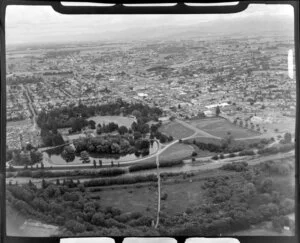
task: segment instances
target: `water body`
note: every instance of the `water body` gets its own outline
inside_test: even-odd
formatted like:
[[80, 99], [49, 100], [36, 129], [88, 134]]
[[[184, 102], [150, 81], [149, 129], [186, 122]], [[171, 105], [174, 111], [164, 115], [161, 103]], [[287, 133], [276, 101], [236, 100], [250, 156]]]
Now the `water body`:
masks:
[[6, 217], [6, 232], [8, 236], [14, 236], [35, 237], [48, 237], [53, 236], [59, 233], [59, 228], [56, 226], [44, 224], [38, 221], [34, 220], [27, 219], [22, 215], [8, 205], [7, 204]]
[[[123, 155], [101, 154], [93, 153], [89, 153], [90, 164], [92, 164], [94, 159], [98, 164], [98, 160], [101, 159], [103, 164], [111, 164], [112, 160], [115, 164], [119, 163], [131, 161], [145, 157], [155, 153], [158, 149], [158, 147], [157, 143], [153, 143], [150, 147], [149, 152], [149, 154], [135, 154], [135, 153]], [[79, 154], [76, 155], [74, 160], [70, 162], [68, 162], [61, 156], [62, 150], [63, 152], [64, 144], [63, 146], [55, 148], [56, 149], [50, 149], [44, 152], [43, 153], [44, 156], [50, 164], [57, 165], [80, 165], [83, 163]]]

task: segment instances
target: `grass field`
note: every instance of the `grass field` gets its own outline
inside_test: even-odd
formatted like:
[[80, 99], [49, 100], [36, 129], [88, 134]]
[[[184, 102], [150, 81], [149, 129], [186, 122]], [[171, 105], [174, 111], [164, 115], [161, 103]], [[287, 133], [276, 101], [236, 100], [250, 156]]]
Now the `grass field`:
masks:
[[[295, 118], [289, 117], [284, 117], [281, 119], [279, 119], [277, 123], [263, 124], [261, 125], [263, 126], [267, 129], [269, 134], [272, 136], [276, 136], [276, 134], [284, 133], [289, 132], [293, 134], [295, 133], [295, 127], [296, 123]], [[278, 132], [275, 132], [275, 129], [278, 129]]]
[[221, 137], [225, 137], [229, 131], [235, 138], [243, 138], [255, 136], [259, 135], [259, 133], [248, 130], [235, 125], [231, 123], [225, 119], [221, 118], [212, 118], [208, 119], [201, 119], [189, 121], [190, 124], [202, 130], [215, 136]]
[[197, 154], [197, 156], [194, 156], [198, 158], [212, 156], [218, 153], [211, 152], [207, 150], [203, 150], [199, 149], [196, 145], [192, 144], [191, 146], [195, 149], [194, 150]]
[[[187, 208], [195, 206], [200, 202], [204, 203], [203, 189], [201, 187], [204, 182], [203, 178], [213, 177], [219, 175], [229, 175], [234, 174], [237, 172], [216, 170], [209, 170], [207, 171], [198, 172], [192, 179], [194, 181], [186, 180], [179, 183], [174, 183], [174, 181], [183, 179], [182, 175], [179, 175], [171, 179], [171, 183], [162, 182], [161, 187], [161, 195], [167, 192], [167, 200], [162, 200], [161, 203], [162, 212], [174, 215], [178, 213], [183, 213]], [[101, 204], [103, 207], [110, 206], [117, 207], [125, 213], [128, 212], [140, 212], [144, 215], [155, 217], [157, 208], [157, 187], [153, 185], [140, 185], [116, 187], [112, 190], [111, 189], [106, 189], [96, 192], [92, 192], [90, 196], [100, 196]]]
[[134, 118], [118, 116], [95, 116], [93, 117], [88, 118], [88, 120], [92, 120], [96, 122], [96, 124], [100, 124], [99, 123], [102, 125], [103, 123], [107, 124], [111, 122], [117, 123], [120, 126], [125, 125], [123, 126], [130, 127], [131, 125], [135, 120]]
[[[181, 160], [184, 159], [190, 156], [194, 150], [194, 148], [193, 147], [189, 145], [176, 143], [177, 144], [175, 144], [164, 151], [160, 156], [160, 161]], [[146, 163], [147, 162], [152, 162], [156, 160], [156, 157], [153, 157], [143, 161]]]
[[194, 131], [180, 124], [175, 121], [173, 121], [166, 124], [162, 125], [163, 126], [159, 128], [159, 131], [169, 136], [173, 136], [174, 139], [178, 139], [188, 137], [194, 134]]
[[101, 204], [104, 207], [112, 206], [120, 209], [123, 213], [132, 212], [140, 212], [144, 215], [151, 216], [155, 217], [157, 208], [156, 209], [157, 195], [157, 188], [151, 185], [145, 186], [141, 186], [137, 185], [135, 186], [125, 187], [99, 191], [100, 192], [92, 192], [90, 196], [94, 196], [98, 195], [100, 196]]

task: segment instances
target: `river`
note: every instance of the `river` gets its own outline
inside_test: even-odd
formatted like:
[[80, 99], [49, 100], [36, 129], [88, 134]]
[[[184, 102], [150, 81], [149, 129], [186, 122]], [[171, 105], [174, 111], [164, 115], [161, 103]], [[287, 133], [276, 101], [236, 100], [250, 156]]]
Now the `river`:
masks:
[[8, 236], [14, 236], [35, 237], [48, 237], [53, 236], [59, 233], [59, 229], [57, 226], [44, 224], [39, 221], [30, 219], [26, 219], [26, 218], [11, 207], [7, 204], [6, 217], [6, 231]]

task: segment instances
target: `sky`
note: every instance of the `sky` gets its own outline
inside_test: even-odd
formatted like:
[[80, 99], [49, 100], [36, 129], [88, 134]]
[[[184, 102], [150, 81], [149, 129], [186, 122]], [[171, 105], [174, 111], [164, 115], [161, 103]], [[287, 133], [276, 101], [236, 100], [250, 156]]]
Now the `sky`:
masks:
[[[287, 19], [291, 20], [293, 16], [293, 10], [292, 6], [286, 5], [263, 5], [251, 5], [243, 12], [231, 14], [187, 15], [110, 15], [64, 15], [56, 12], [49, 6], [8, 6], [6, 12], [6, 41], [7, 45], [18, 44], [43, 43], [104, 40], [139, 38], [146, 38], [156, 36], [161, 36], [162, 32], [169, 33], [172, 29], [181, 30], [191, 26], [212, 26], [213, 30], [213, 24], [247, 21], [248, 24], [259, 19], [263, 22], [268, 18], [273, 18], [280, 19], [283, 24], [287, 23]], [[256, 24], [256, 28], [262, 26]]]

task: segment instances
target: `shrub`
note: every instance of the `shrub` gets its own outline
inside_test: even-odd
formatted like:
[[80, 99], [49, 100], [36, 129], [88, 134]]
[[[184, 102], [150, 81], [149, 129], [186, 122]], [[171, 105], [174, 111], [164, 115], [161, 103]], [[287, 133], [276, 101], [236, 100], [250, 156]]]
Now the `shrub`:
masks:
[[270, 178], [266, 178], [266, 179], [262, 181], [260, 187], [260, 191], [263, 193], [271, 193], [273, 188], [273, 180]]
[[83, 183], [85, 187], [107, 186], [110, 185], [116, 185], [133, 184], [143, 182], [157, 181], [157, 176], [153, 174], [149, 175], [144, 175], [125, 177], [119, 178], [93, 179], [95, 180], [86, 181]]
[[83, 233], [86, 229], [85, 225], [78, 222], [74, 220], [70, 220], [65, 223], [65, 227], [69, 230], [75, 233]]
[[192, 212], [193, 212], [191, 208], [187, 208], [185, 211], [186, 214], [192, 214]]
[[[81, 170], [61, 171], [45, 171], [41, 170], [32, 172], [30, 176], [31, 177], [35, 178], [39, 178], [64, 177], [83, 176], [88, 176], [95, 177], [99, 176], [104, 177], [111, 177], [121, 175], [126, 173], [126, 170], [123, 168], [106, 168], [108, 169], [98, 170], [100, 171]], [[23, 176], [21, 173], [19, 176]], [[18, 172], [19, 173], [22, 171]]]
[[80, 197], [78, 193], [72, 192], [68, 193], [70, 192], [66, 192], [63, 196], [64, 200], [67, 201], [74, 201], [72, 202], [78, 201]]
[[92, 216], [91, 223], [98, 226], [105, 226], [105, 218], [103, 213], [99, 212], [96, 213]]
[[57, 216], [55, 220], [55, 223], [59, 225], [63, 225], [65, 221], [64, 217], [60, 216]]
[[168, 195], [169, 194], [165, 193], [161, 196], [161, 200], [166, 200], [168, 196]]
[[245, 150], [240, 152], [239, 151], [239, 156], [248, 156], [246, 155], [250, 156], [255, 155], [255, 152], [252, 150]]
[[218, 155], [215, 155], [211, 157], [211, 159], [216, 160], [218, 160]]
[[282, 223], [280, 219], [280, 217], [276, 216], [272, 218], [272, 226], [274, 230], [280, 233], [282, 232], [283, 228], [284, 225]]
[[17, 174], [18, 177], [32, 177], [32, 171], [28, 170], [20, 170], [22, 171], [18, 171]]
[[268, 203], [270, 204], [264, 204], [259, 206], [258, 209], [258, 213], [259, 211], [262, 216], [263, 216], [265, 220], [269, 220], [271, 217], [276, 216], [278, 215], [279, 211], [279, 209], [277, 205], [273, 203]]
[[224, 159], [225, 158], [224, 154], [220, 154], [219, 157], [220, 159]]
[[192, 156], [197, 156], [198, 155], [197, 152], [193, 151], [192, 154]]
[[129, 225], [133, 227], [138, 226], [151, 226], [152, 220], [153, 219], [147, 216], [143, 216], [135, 220], [130, 221], [129, 224]]
[[295, 202], [294, 200], [289, 198], [287, 198], [283, 199], [280, 203], [280, 210], [281, 214], [285, 215], [286, 214], [291, 213], [295, 211]]
[[[129, 167], [129, 172], [132, 172], [144, 170], [153, 169], [157, 168], [157, 166], [155, 162], [150, 162], [152, 163], [146, 163], [136, 164]], [[181, 160], [176, 160], [174, 161], [162, 161], [159, 163], [159, 167], [169, 167], [181, 165], [183, 164], [183, 161]]]
[[123, 214], [120, 215], [115, 217], [116, 220], [122, 223], [126, 223], [127, 222], [131, 219], [131, 215], [127, 213]]
[[220, 169], [225, 170], [238, 171], [236, 172], [247, 171], [248, 169], [248, 163], [243, 161], [244, 162], [234, 162], [227, 164], [224, 165], [220, 167]]
[[233, 153], [230, 153], [229, 155], [229, 159], [230, 158], [237, 156]]

